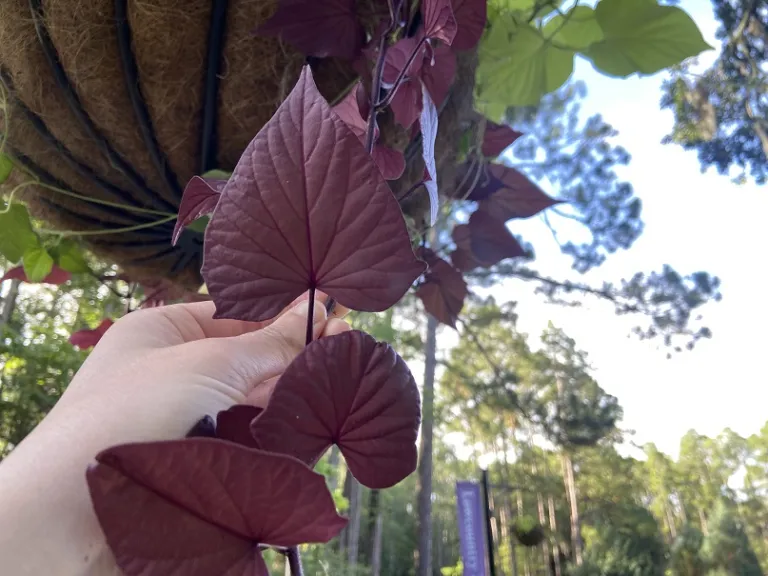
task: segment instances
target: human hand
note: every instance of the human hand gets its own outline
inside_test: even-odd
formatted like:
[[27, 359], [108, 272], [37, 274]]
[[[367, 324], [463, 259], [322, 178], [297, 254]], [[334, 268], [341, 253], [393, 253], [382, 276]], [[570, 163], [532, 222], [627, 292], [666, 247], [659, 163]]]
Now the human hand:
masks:
[[[114, 444], [181, 438], [204, 415], [212, 415], [240, 402], [263, 407], [278, 377], [305, 345], [308, 307], [306, 300], [296, 303], [273, 322], [261, 323], [212, 319], [214, 304], [209, 302], [162, 307], [130, 313], [110, 328], [90, 355], [54, 409], [0, 466], [0, 554], [11, 574], [48, 574], [111, 573], [115, 568], [90, 504], [84, 472], [97, 453]], [[315, 338], [340, 333], [350, 328], [339, 318], [327, 318], [324, 304], [316, 301], [313, 314]]]

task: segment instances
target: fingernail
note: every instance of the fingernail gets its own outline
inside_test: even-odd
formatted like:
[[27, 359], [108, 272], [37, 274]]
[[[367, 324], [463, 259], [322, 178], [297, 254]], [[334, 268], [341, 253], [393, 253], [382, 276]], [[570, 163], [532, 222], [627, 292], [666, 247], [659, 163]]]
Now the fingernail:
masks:
[[[317, 301], [314, 303], [313, 320], [313, 324], [317, 324], [326, 320], [327, 314], [324, 306], [321, 302]], [[293, 311], [300, 316], [306, 318], [309, 310], [309, 302], [305, 300], [298, 304]]]

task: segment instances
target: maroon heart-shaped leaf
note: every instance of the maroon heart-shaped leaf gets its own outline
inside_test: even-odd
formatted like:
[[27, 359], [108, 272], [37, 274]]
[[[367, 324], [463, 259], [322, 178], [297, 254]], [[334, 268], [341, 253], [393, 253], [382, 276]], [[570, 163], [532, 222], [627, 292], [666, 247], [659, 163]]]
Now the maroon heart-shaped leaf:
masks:
[[[357, 136], [359, 141], [364, 145], [367, 137], [368, 123], [363, 114], [360, 106], [361, 102], [366, 102], [364, 86], [360, 82], [332, 109], [347, 125], [353, 133]], [[395, 180], [401, 177], [405, 169], [405, 160], [403, 154], [384, 145], [376, 143], [371, 155], [385, 180]], [[378, 127], [375, 126], [374, 141], [378, 140], [379, 132]]]
[[508, 126], [497, 124], [491, 121], [487, 121], [481, 150], [483, 155], [487, 157], [497, 157], [508, 147], [524, 134], [514, 130]]
[[382, 489], [392, 486], [413, 472], [416, 466], [416, 441], [420, 420], [420, 400], [415, 381], [406, 364], [388, 344], [380, 343], [363, 332], [352, 331], [316, 340], [307, 346], [288, 367], [278, 383], [265, 410], [252, 424], [252, 433], [262, 449], [289, 454], [313, 465], [333, 443], [338, 445], [353, 476], [369, 488]]
[[429, 267], [426, 273], [424, 282], [418, 287], [416, 294], [422, 301], [426, 311], [441, 322], [454, 328], [457, 319], [468, 293], [467, 285], [460, 271], [437, 255], [432, 250], [421, 248], [420, 257], [427, 262]]
[[458, 29], [452, 44], [453, 48], [460, 50], [469, 50], [475, 47], [479, 42], [483, 34], [485, 28], [487, 17], [487, 0], [452, 0], [452, 6]]
[[246, 446], [254, 448], [259, 448], [251, 432], [250, 426], [254, 419], [263, 412], [262, 408], [249, 405], [235, 405], [224, 411], [220, 411], [217, 415], [216, 420], [216, 437], [225, 440], [237, 443]]
[[423, 18], [424, 29], [424, 33], [427, 38], [432, 38], [441, 40], [449, 45], [452, 43], [457, 32], [458, 27], [453, 12], [451, 4], [451, 0], [423, 0], [421, 4], [421, 10]]
[[[345, 96], [339, 103], [335, 105], [332, 109], [340, 119], [344, 121], [349, 128], [361, 142], [364, 142], [367, 132], [368, 125], [367, 121], [362, 115], [360, 106], [361, 102], [365, 100], [365, 91], [362, 83], [358, 81], [354, 87]], [[375, 136], [379, 136], [377, 128]]]
[[383, 144], [377, 143], [374, 147], [372, 154], [373, 159], [378, 167], [383, 177], [387, 180], [395, 180], [401, 177], [405, 170], [406, 165], [405, 158], [402, 152], [393, 149]]
[[185, 188], [179, 208], [178, 216], [172, 236], [172, 244], [175, 246], [183, 230], [194, 221], [206, 215], [210, 215], [214, 210], [222, 191], [228, 180], [214, 179], [204, 179], [198, 176], [193, 176]]
[[289, 456], [271, 454], [211, 438], [191, 438], [182, 440], [114, 446], [96, 456], [97, 464], [89, 468], [86, 475], [95, 512], [118, 566], [128, 575], [157, 576], [172, 574], [207, 576], [211, 574], [244, 574], [269, 576], [259, 548], [260, 543], [288, 547], [311, 542], [327, 542], [343, 528], [347, 521], [338, 516], [323, 477]]
[[72, 345], [77, 347], [82, 350], [95, 346], [100, 340], [109, 328], [114, 324], [113, 320], [107, 318], [102, 321], [97, 328], [80, 330], [75, 332], [70, 335], [69, 341]]
[[397, 90], [389, 105], [393, 113], [396, 122], [406, 129], [414, 125], [422, 110], [422, 95], [421, 82], [416, 78], [407, 78], [398, 85]]
[[309, 67], [305, 67], [296, 86], [282, 106], [247, 147], [225, 189], [206, 230], [203, 276], [216, 306], [216, 316], [253, 321], [269, 320], [308, 289], [319, 289], [350, 309], [379, 312], [397, 303], [425, 267], [414, 257], [401, 209], [380, 172], [352, 131], [332, 110], [316, 89]]
[[385, 87], [392, 88], [397, 80], [401, 75], [403, 69], [408, 65], [408, 69], [403, 76], [407, 77], [419, 77], [425, 59], [423, 43], [420, 38], [412, 37], [407, 37], [399, 40], [393, 45], [388, 48], [386, 53], [382, 76]]
[[503, 260], [509, 258], [525, 256], [526, 252], [507, 228], [504, 222], [485, 212], [475, 211], [470, 217], [468, 225], [470, 233], [470, 245], [473, 256], [484, 266], [494, 265]]
[[499, 164], [491, 164], [484, 167], [484, 173], [468, 198], [474, 201], [479, 201], [479, 211], [491, 214], [495, 219], [504, 221], [515, 218], [529, 218], [560, 202], [547, 195], [525, 175], [513, 168]]
[[421, 73], [421, 78], [424, 85], [427, 89], [433, 101], [438, 108], [442, 106], [447, 96], [456, 74], [456, 58], [454, 53], [447, 45], [441, 44], [434, 48], [432, 61], [424, 64]]
[[438, 113], [436, 107], [429, 94], [426, 88], [422, 86], [422, 110], [420, 116], [420, 125], [422, 136], [422, 153], [426, 171], [429, 175], [429, 179], [425, 180], [424, 184], [429, 193], [430, 201], [430, 226], [433, 226], [437, 218], [439, 203], [437, 177], [437, 171], [435, 157], [435, 145], [438, 127]]
[[[418, 38], [408, 37], [400, 40], [388, 49], [386, 54], [382, 77], [384, 86], [394, 92], [390, 105], [396, 122], [405, 128], [411, 127], [418, 118], [421, 111], [422, 101], [420, 74], [425, 60], [423, 43]], [[402, 73], [407, 65], [407, 72]]]
[[18, 266], [7, 270], [5, 274], [0, 279], [0, 283], [5, 282], [3, 281], [16, 279], [26, 283], [39, 283], [56, 285], [60, 285], [65, 283], [71, 279], [71, 273], [63, 269], [56, 264], [53, 264], [50, 272], [39, 282], [30, 282], [24, 270], [23, 266]]
[[306, 55], [323, 58], [328, 57], [336, 57], [353, 60], [361, 49], [364, 39], [364, 30], [357, 17], [355, 10], [355, 0], [280, 0], [276, 12], [270, 19], [257, 29], [258, 34], [266, 36], [278, 36]]

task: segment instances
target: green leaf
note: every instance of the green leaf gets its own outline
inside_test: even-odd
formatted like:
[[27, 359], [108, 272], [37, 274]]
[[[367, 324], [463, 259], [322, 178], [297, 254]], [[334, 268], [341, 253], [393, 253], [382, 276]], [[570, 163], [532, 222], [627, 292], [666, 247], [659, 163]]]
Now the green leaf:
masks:
[[33, 283], [42, 281], [51, 272], [54, 262], [53, 258], [42, 245], [38, 245], [31, 248], [24, 253], [23, 258], [23, 263], [24, 271], [27, 277], [28, 281]]
[[539, 30], [526, 23], [518, 22], [511, 15], [498, 18], [481, 44], [479, 62], [476, 78], [476, 105], [480, 111], [493, 113], [492, 119], [499, 121], [498, 112], [509, 106], [532, 106], [537, 104], [542, 96], [561, 87], [573, 72], [574, 51], [555, 47], [542, 36]]
[[218, 169], [213, 169], [202, 174], [201, 178], [208, 178], [215, 179], [228, 180], [233, 172], [231, 172]]
[[18, 263], [27, 251], [40, 245], [39, 239], [32, 227], [26, 207], [20, 204], [12, 204], [7, 212], [0, 213], [0, 253], [11, 263]]
[[56, 263], [64, 270], [74, 274], [90, 272], [90, 268], [78, 243], [69, 239], [63, 239], [59, 244], [51, 249], [51, 253]]
[[594, 11], [605, 38], [582, 52], [593, 61], [595, 68], [608, 75], [625, 77], [637, 72], [644, 74], [652, 74], [681, 62], [706, 50], [713, 49], [704, 40], [697, 26], [687, 13], [676, 7], [658, 5], [651, 0], [601, 0]]
[[210, 218], [207, 214], [197, 219], [187, 226], [187, 229], [201, 233], [204, 233], [207, 226], [209, 222]]
[[565, 15], [556, 15], [545, 25], [543, 31], [545, 37], [560, 45], [563, 45], [576, 50], [582, 50], [597, 42], [603, 40], [604, 36], [603, 31], [597, 20], [595, 12], [592, 8], [585, 6], [575, 6]]
[[7, 155], [0, 153], [0, 184], [6, 181], [12, 171], [14, 166], [11, 160]]

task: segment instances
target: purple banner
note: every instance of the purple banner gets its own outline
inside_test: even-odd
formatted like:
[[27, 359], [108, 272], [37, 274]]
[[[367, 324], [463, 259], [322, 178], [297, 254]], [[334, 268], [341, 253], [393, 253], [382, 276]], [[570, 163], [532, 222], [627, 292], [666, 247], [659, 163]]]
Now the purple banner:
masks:
[[464, 569], [463, 576], [486, 576], [486, 565], [482, 513], [481, 496], [479, 484], [465, 481], [456, 483], [457, 507], [461, 554]]

